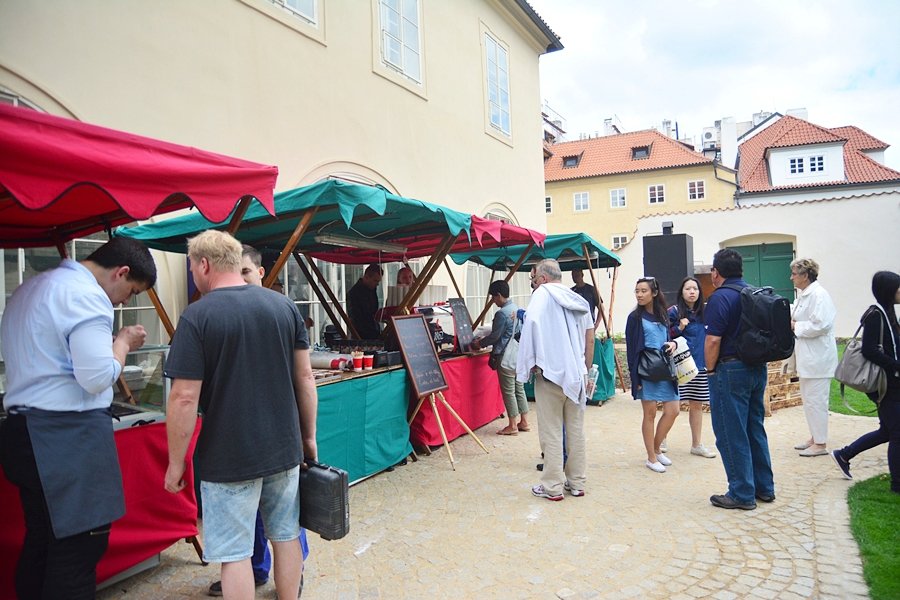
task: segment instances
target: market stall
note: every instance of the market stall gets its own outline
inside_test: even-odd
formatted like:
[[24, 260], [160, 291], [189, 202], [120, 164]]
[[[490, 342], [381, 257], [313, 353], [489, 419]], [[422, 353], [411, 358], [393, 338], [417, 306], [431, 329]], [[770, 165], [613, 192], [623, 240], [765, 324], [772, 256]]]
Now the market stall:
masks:
[[[606, 335], [595, 343], [594, 362], [600, 367], [600, 378], [591, 402], [601, 402], [615, 394], [615, 375], [618, 370], [620, 384], [625, 392], [621, 367], [615, 354], [611, 337], [611, 324], [606, 314], [612, 315], [617, 269], [621, 262], [620, 258], [584, 233], [547, 235], [542, 246], [529, 249], [525, 246], [473, 250], [451, 254], [451, 259], [458, 264], [473, 262], [491, 269], [492, 273], [498, 271], [507, 271], [513, 273], [520, 268], [529, 268], [543, 259], [556, 259], [564, 272], [579, 269], [589, 271], [594, 288], [597, 292], [598, 315], [596, 325], [597, 330], [603, 325]], [[608, 312], [600, 295], [594, 269], [613, 268], [613, 282]], [[522, 262], [522, 252], [527, 250], [527, 257]]]
[[[245, 212], [253, 199], [262, 209], [272, 214], [276, 168], [20, 108], [0, 105], [0, 248], [55, 247], [65, 256], [65, 244], [74, 238], [106, 230], [125, 223], [184, 208], [196, 207], [200, 213], [218, 221]], [[115, 431], [125, 493], [126, 515], [114, 523], [107, 551], [97, 568], [100, 583], [155, 555], [183, 537], [194, 541], [197, 552], [196, 500], [190, 490], [173, 498], [161, 485], [168, 460], [164, 426], [159, 423]], [[0, 562], [0, 597], [13, 597], [13, 575], [25, 531], [17, 490], [0, 474], [0, 504], [3, 508], [4, 527], [0, 528], [0, 555], [10, 559]], [[153, 290], [147, 290], [158, 310], [163, 309]]]
[[[429, 257], [414, 285], [410, 286], [398, 307], [399, 314], [410, 311], [449, 252], [520, 244], [524, 249], [542, 244], [544, 236], [531, 230], [473, 216], [424, 201], [398, 196], [378, 187], [359, 185], [337, 180], [328, 180], [275, 195], [275, 218], [256, 206], [251, 206], [234, 233], [239, 240], [260, 250], [278, 251], [279, 258], [263, 283], [269, 286], [289, 258], [295, 258], [343, 338], [357, 338], [345, 311], [317, 268], [314, 259], [343, 264], [385, 263]], [[348, 470], [352, 481], [394, 465], [411, 451], [409, 429], [396, 431], [390, 440], [382, 439], [377, 458], [354, 431], [362, 422], [341, 421], [325, 422], [321, 414], [350, 414], [352, 404], [384, 404], [372, 391], [387, 389], [378, 378], [389, 376], [375, 368], [364, 385], [357, 377], [320, 387], [319, 450], [323, 460], [330, 456], [336, 457], [332, 464]], [[226, 222], [215, 222], [198, 215], [189, 215], [152, 224], [118, 230], [115, 234], [140, 240], [154, 249], [185, 253], [187, 238], [210, 228], [224, 229]], [[459, 404], [479, 404], [482, 409], [470, 427], [479, 427], [502, 413], [504, 409], [496, 377], [491, 377], [479, 395], [458, 394], [451, 388], [446, 395]], [[481, 357], [464, 355], [444, 370], [478, 371]], [[431, 443], [431, 437], [417, 435], [422, 429], [414, 423], [412, 441], [422, 445]], [[433, 412], [424, 408], [416, 418], [435, 428]], [[392, 419], [406, 419], [407, 404], [390, 404], [396, 411]]]

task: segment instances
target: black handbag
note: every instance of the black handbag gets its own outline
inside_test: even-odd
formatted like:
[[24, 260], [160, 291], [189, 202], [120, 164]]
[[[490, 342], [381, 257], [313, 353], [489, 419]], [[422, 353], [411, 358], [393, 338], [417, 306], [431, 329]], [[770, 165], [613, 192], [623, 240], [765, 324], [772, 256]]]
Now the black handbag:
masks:
[[673, 357], [667, 354], [662, 349], [648, 348], [644, 348], [639, 355], [638, 360], [637, 373], [642, 379], [653, 382], [668, 381], [677, 381], [677, 371]]

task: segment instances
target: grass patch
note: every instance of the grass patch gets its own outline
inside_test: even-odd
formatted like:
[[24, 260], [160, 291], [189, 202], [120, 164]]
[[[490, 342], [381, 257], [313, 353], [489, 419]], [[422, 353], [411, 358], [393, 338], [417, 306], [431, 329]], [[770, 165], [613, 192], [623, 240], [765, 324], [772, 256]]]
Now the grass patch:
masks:
[[[848, 405], [853, 409], [859, 412], [854, 412], [846, 408], [840, 394], [840, 384], [837, 380], [832, 379], [831, 383], [829, 403], [829, 410], [836, 413], [852, 415], [856, 415], [861, 412], [866, 416], [877, 417], [876, 406], [864, 393], [845, 387], [845, 395]], [[842, 357], [847, 343], [838, 343], [838, 351], [839, 357]]]
[[883, 474], [861, 482], [851, 487], [848, 494], [848, 501], [851, 520], [851, 529], [858, 544], [862, 558], [865, 579], [869, 587], [872, 600], [900, 599], [900, 530], [897, 526], [897, 517], [900, 512], [900, 495], [890, 491], [890, 475]]

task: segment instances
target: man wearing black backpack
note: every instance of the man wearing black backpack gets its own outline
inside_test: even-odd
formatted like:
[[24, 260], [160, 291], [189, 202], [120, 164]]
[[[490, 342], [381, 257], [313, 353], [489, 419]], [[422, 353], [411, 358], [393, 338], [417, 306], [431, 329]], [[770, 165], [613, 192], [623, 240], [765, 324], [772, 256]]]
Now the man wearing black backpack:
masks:
[[740, 290], [749, 286], [743, 279], [742, 257], [736, 250], [722, 249], [715, 254], [711, 271], [712, 284], [718, 289], [711, 295], [705, 310], [706, 331], [705, 357], [710, 389], [710, 404], [713, 429], [728, 481], [727, 493], [710, 496], [710, 503], [719, 508], [750, 510], [757, 508], [756, 500], [771, 502], [775, 499], [771, 460], [763, 421], [765, 412], [763, 398], [767, 377], [765, 362], [753, 365], [738, 358], [738, 340], [742, 324], [742, 302]]

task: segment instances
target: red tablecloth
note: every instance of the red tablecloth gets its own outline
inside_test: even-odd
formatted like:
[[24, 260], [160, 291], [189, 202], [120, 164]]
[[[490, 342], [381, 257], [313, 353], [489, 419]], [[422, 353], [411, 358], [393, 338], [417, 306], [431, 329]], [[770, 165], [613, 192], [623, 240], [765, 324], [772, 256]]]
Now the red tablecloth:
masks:
[[[160, 423], [116, 431], [115, 436], [125, 492], [126, 514], [112, 525], [108, 549], [98, 566], [98, 583], [103, 581], [160, 552], [182, 538], [197, 535], [197, 507], [193, 484], [193, 472], [190, 463], [185, 474], [186, 490], [174, 496], [164, 490], [163, 484], [168, 458], [165, 424]], [[0, 530], [0, 598], [14, 598], [14, 574], [25, 533], [24, 519], [17, 488], [8, 482], [0, 469], [0, 506], [3, 512], [3, 524]], [[190, 457], [200, 428], [199, 422], [188, 452]]]
[[[490, 422], [505, 412], [496, 371], [489, 369], [487, 353], [479, 355], [459, 357], [440, 362], [449, 389], [443, 392], [445, 399], [473, 431]], [[427, 398], [410, 427], [410, 438], [413, 444], [434, 446], [443, 444], [437, 422]], [[439, 414], [448, 439], [452, 441], [466, 432], [438, 399], [437, 404]], [[410, 406], [415, 407], [415, 401]]]

